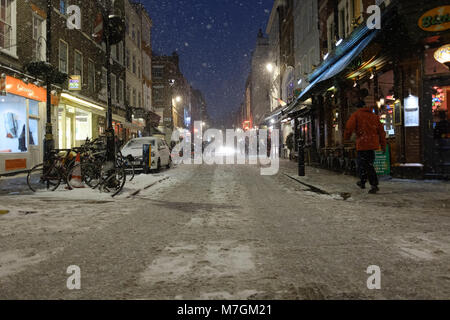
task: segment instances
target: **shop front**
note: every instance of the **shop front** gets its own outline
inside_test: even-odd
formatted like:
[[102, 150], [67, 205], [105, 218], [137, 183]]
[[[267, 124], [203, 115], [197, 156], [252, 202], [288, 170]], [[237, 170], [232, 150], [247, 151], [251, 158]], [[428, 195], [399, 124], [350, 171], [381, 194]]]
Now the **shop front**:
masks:
[[425, 175], [430, 178], [434, 177], [441, 178], [450, 178], [450, 114], [449, 109], [450, 105], [449, 101], [450, 97], [450, 71], [442, 66], [436, 65], [436, 69], [442, 72], [439, 76], [428, 76], [424, 82], [424, 92], [422, 116], [425, 123], [423, 130], [425, 166]]
[[0, 96], [0, 174], [6, 174], [23, 171], [30, 169], [41, 162], [43, 157], [43, 145], [45, 126], [46, 90], [32, 84], [26, 83], [19, 79], [7, 76], [1, 80], [2, 84], [5, 88], [4, 95]]
[[100, 125], [104, 119], [106, 108], [96, 103], [90, 101], [83, 97], [67, 93], [62, 93], [60, 102], [58, 108], [58, 143], [57, 145], [59, 149], [69, 149], [75, 147], [80, 147], [88, 139], [97, 138], [104, 130], [104, 126]]

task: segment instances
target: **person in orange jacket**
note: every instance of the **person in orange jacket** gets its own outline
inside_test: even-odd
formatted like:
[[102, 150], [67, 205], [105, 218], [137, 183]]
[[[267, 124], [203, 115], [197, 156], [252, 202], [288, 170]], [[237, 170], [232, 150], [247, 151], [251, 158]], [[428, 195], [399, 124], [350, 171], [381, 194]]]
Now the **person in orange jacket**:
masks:
[[361, 189], [365, 189], [365, 185], [368, 179], [371, 186], [370, 194], [376, 194], [379, 190], [379, 180], [374, 166], [375, 156], [375, 151], [381, 149], [386, 153], [386, 134], [378, 116], [373, 113], [373, 108], [365, 107], [364, 99], [369, 95], [367, 89], [358, 90], [352, 90], [349, 99], [351, 104], [356, 105], [359, 109], [351, 116], [346, 125], [344, 136], [344, 140], [349, 140], [354, 132], [356, 133], [356, 147], [358, 154], [358, 163], [360, 180], [357, 184]]

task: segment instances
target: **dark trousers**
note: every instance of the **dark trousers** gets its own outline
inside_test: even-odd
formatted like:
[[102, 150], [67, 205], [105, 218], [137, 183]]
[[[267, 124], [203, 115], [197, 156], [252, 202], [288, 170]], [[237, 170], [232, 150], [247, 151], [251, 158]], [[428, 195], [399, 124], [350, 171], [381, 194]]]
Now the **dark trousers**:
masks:
[[379, 183], [377, 174], [374, 166], [375, 156], [375, 151], [371, 150], [366, 151], [358, 151], [358, 157], [359, 175], [363, 184], [369, 181], [371, 186], [378, 186]]

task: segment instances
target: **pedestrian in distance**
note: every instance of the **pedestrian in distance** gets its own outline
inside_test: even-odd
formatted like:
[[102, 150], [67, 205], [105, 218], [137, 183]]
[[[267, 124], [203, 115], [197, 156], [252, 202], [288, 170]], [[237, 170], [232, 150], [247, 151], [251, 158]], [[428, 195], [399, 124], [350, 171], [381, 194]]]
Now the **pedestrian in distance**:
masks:
[[360, 180], [357, 184], [361, 189], [365, 189], [367, 180], [371, 184], [370, 194], [376, 194], [379, 190], [379, 180], [374, 166], [375, 156], [375, 151], [381, 150], [386, 153], [386, 134], [378, 116], [373, 113], [373, 108], [366, 106], [364, 100], [368, 95], [368, 89], [353, 89], [349, 96], [349, 103], [353, 106], [355, 106], [359, 109], [351, 116], [346, 125], [344, 139], [349, 141], [353, 133], [356, 133], [356, 147], [358, 155], [358, 163]]

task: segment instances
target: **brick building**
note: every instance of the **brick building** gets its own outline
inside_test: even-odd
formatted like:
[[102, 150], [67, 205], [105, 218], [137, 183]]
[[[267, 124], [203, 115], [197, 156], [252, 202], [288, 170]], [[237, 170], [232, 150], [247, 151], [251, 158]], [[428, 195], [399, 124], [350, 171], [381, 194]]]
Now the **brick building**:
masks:
[[175, 51], [171, 56], [157, 55], [153, 54], [152, 59], [152, 87], [153, 101], [155, 112], [161, 117], [158, 128], [166, 137], [166, 141], [171, 141], [172, 133], [175, 130], [183, 131], [190, 126], [185, 124], [185, 112], [189, 113], [191, 109], [191, 93], [190, 86], [180, 71], [178, 54]]

